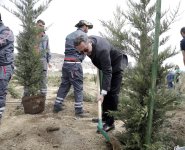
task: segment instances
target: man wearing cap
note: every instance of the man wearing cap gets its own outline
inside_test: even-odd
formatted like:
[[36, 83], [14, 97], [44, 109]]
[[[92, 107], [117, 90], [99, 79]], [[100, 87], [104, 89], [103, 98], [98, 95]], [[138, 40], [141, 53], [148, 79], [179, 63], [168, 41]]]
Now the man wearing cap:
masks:
[[74, 44], [74, 39], [79, 36], [82, 35], [86, 35], [86, 34], [88, 31], [88, 29], [92, 29], [93, 27], [94, 26], [90, 23], [84, 20], [81, 20], [74, 26], [77, 27], [77, 30], [67, 35], [65, 45], [65, 54], [64, 61], [62, 69], [62, 81], [60, 85], [54, 105], [54, 112], [58, 113], [58, 112], [62, 110], [63, 103], [66, 96], [70, 89], [71, 85], [73, 85], [74, 90], [75, 102], [74, 106], [75, 110], [75, 115], [78, 117], [84, 117], [83, 102], [83, 72], [81, 63], [85, 57], [85, 55], [80, 53], [75, 49]]
[[102, 106], [103, 112], [102, 118], [104, 119], [105, 123], [102, 128], [107, 132], [115, 128], [114, 123], [114, 117], [109, 115], [108, 112], [111, 111], [116, 111], [118, 106], [118, 101], [119, 95], [122, 79], [122, 72], [124, 69], [128, 64], [128, 60], [127, 56], [122, 53], [114, 47], [105, 39], [101, 37], [97, 36], [92, 36], [88, 37], [83, 35], [78, 37], [74, 40], [74, 44], [80, 53], [86, 54], [91, 60], [94, 65], [100, 70], [101, 70], [103, 74], [101, 94], [98, 96], [97, 100], [102, 102]]
[[13, 69], [14, 69], [13, 65], [14, 57], [13, 55], [14, 51], [14, 37], [13, 33], [8, 27], [4, 26], [4, 25], [1, 19], [1, 13], [0, 16], [0, 122], [1, 122], [3, 111], [4, 113], [5, 108], [5, 104], [6, 100], [7, 90], [8, 84], [10, 80], [13, 73]]

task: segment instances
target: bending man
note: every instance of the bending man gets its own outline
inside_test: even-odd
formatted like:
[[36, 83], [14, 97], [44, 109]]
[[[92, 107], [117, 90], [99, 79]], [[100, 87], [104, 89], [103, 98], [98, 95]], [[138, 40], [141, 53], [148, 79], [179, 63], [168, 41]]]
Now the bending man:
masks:
[[107, 40], [98, 36], [89, 36], [91, 37], [83, 36], [79, 36], [79, 37], [75, 39], [74, 44], [76, 48], [79, 52], [84, 54], [88, 56], [91, 60], [94, 65], [100, 70], [102, 70], [103, 75], [102, 84], [101, 94], [99, 95], [98, 100], [102, 101], [103, 112], [102, 117], [104, 121], [105, 119], [105, 123], [102, 128], [106, 131], [110, 131], [110, 130], [115, 128], [114, 123], [114, 117], [109, 115], [108, 113], [111, 109], [111, 111], [116, 111], [118, 106], [118, 98], [120, 90], [122, 79], [122, 72], [124, 68], [124, 63], [126, 67], [127, 63], [128, 65], [128, 60], [126, 55], [124, 55], [119, 51], [112, 46]]

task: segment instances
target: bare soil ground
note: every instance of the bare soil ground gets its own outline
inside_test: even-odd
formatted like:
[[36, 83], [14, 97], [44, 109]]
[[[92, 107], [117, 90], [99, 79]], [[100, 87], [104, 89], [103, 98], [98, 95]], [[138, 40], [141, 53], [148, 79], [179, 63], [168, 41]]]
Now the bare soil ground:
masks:
[[[48, 93], [45, 111], [41, 114], [34, 115], [24, 114], [23, 108], [17, 108], [17, 106], [20, 106], [20, 99], [13, 99], [8, 94], [7, 99], [7, 105], [2, 122], [0, 126], [0, 150], [108, 150], [109, 148], [106, 143], [104, 137], [100, 134], [96, 133], [97, 128], [97, 124], [90, 122], [92, 118], [97, 116], [97, 105], [95, 101], [89, 102], [84, 102], [84, 106], [85, 110], [89, 112], [89, 116], [86, 118], [76, 118], [74, 114], [74, 100], [68, 97], [65, 102], [65, 109], [57, 114], [54, 114], [52, 111], [55, 98], [58, 87], [48, 87]], [[181, 108], [175, 112], [177, 114], [172, 118], [171, 123], [170, 131], [176, 136], [177, 135], [185, 139], [185, 108]], [[123, 122], [116, 119], [116, 129], [108, 134], [110, 137], [114, 137], [116, 134], [124, 131]], [[96, 86], [85, 85], [84, 90], [91, 94], [96, 95]], [[50, 129], [56, 130], [51, 132]]]
[[[12, 99], [8, 94], [7, 99], [7, 105], [2, 122], [0, 126], [0, 150], [105, 150], [109, 149], [106, 144], [105, 139], [101, 134], [96, 133], [97, 128], [97, 124], [91, 122], [92, 118], [97, 116], [97, 104], [94, 102], [84, 102], [84, 109], [89, 112], [89, 116], [86, 118], [76, 118], [74, 114], [74, 100], [69, 97], [65, 102], [65, 109], [57, 114], [52, 113], [53, 105], [56, 95], [57, 87], [48, 87], [48, 95], [47, 97], [45, 111], [41, 114], [32, 115], [28, 114], [24, 114], [24, 111], [22, 107], [18, 108], [16, 107], [20, 105], [20, 99]], [[118, 132], [125, 129], [122, 126], [124, 122], [116, 121], [117, 129], [108, 134], [111, 138]], [[91, 91], [88, 93], [96, 93], [96, 89], [92, 89], [92, 87], [88, 85], [85, 89]], [[54, 130], [56, 131], [49, 131]]]

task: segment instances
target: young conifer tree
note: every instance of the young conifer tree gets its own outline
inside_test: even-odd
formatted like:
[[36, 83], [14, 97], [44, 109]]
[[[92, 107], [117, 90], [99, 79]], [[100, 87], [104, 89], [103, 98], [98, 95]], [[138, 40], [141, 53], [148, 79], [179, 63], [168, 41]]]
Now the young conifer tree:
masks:
[[16, 39], [17, 44], [16, 48], [18, 52], [15, 62], [16, 69], [15, 72], [16, 78], [19, 84], [23, 86], [23, 87], [27, 87], [29, 95], [27, 96], [31, 96], [39, 94], [38, 91], [40, 88], [41, 72], [43, 71], [40, 59], [41, 55], [36, 51], [36, 47], [39, 43], [38, 35], [40, 31], [39, 30], [36, 26], [36, 19], [48, 8], [49, 4], [52, 0], [49, 0], [45, 2], [41, 3], [38, 3], [42, 0], [9, 0], [10, 2], [14, 4], [16, 9], [15, 10], [11, 10], [5, 6], [2, 6], [16, 16], [21, 21], [22, 25], [22, 29], [19, 33]]
[[[126, 130], [121, 136], [121, 140], [126, 150], [139, 150], [144, 149], [148, 146], [145, 143], [148, 112], [148, 107], [150, 99], [151, 80], [152, 64], [152, 56], [153, 52], [152, 50], [154, 42], [155, 22], [155, 4], [150, 0], [142, 0], [135, 2], [132, 0], [128, 0], [128, 11], [126, 12], [119, 7], [118, 6], [114, 15], [114, 21], [100, 21], [106, 30], [106, 34], [100, 33], [114, 44], [113, 45], [134, 58], [136, 63], [133, 67], [128, 67], [123, 76], [123, 84], [120, 99], [120, 107], [118, 113], [116, 114], [118, 118], [124, 121]], [[153, 118], [152, 135], [152, 145], [150, 145], [150, 149], [167, 149], [174, 146], [169, 144], [169, 141], [173, 141], [173, 136], [170, 137], [165, 134], [168, 133], [164, 131], [167, 117], [166, 113], [173, 108], [174, 104], [181, 99], [181, 95], [167, 89], [165, 83], [167, 72], [172, 66], [164, 63], [165, 60], [177, 54], [177, 52], [169, 46], [165, 47], [170, 37], [165, 33], [170, 29], [170, 25], [175, 21], [179, 10], [178, 8], [173, 12], [169, 13], [168, 11], [164, 12], [161, 17], [160, 43], [160, 47], [163, 47], [163, 50], [160, 50], [158, 55], [157, 76], [157, 84], [156, 95]]]

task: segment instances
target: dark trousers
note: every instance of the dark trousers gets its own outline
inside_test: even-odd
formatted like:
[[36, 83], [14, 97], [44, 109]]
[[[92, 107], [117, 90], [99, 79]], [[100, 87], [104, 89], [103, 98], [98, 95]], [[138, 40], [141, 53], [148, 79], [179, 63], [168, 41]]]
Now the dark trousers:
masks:
[[122, 71], [118, 71], [120, 72], [113, 73], [112, 76], [111, 82], [111, 86], [110, 90], [104, 98], [103, 104], [102, 105], [103, 109], [103, 113], [102, 117], [106, 122], [106, 124], [111, 125], [114, 123], [114, 117], [109, 115], [108, 112], [111, 111], [116, 111], [118, 108], [119, 96], [120, 90], [122, 79]]

